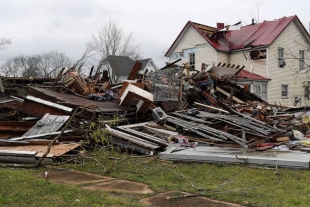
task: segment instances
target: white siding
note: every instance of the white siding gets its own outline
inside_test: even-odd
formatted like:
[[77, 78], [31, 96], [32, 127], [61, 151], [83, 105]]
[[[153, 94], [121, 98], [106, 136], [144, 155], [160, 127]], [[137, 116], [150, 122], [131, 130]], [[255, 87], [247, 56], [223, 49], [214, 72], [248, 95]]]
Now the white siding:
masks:
[[[195, 69], [200, 71], [202, 63], [210, 64], [213, 60], [215, 63], [216, 53], [215, 51], [206, 41], [194, 28], [190, 27], [189, 28], [180, 42], [171, 54], [173, 54], [177, 52], [182, 52], [187, 49], [191, 49], [195, 50]], [[185, 63], [189, 62], [189, 56], [185, 54], [183, 57], [178, 57], [182, 59], [181, 63]], [[170, 61], [177, 60], [175, 59], [170, 59]]]
[[249, 51], [245, 51], [241, 52], [241, 51], [239, 52], [235, 52], [230, 54], [230, 65], [235, 64], [235, 66], [240, 65], [240, 67], [245, 66], [245, 70], [255, 73], [264, 77], [267, 77], [267, 71], [266, 69], [267, 63], [266, 59], [256, 60], [250, 60], [249, 55]]
[[217, 51], [217, 56], [215, 61], [216, 63], [216, 64], [220, 63], [224, 64], [223, 63], [229, 64], [230, 62], [229, 54], [228, 53], [218, 52]]
[[[276, 102], [277, 103], [281, 102], [282, 105], [293, 106], [294, 102], [294, 97], [297, 96], [301, 97], [302, 101], [301, 102], [304, 106], [304, 89], [302, 85], [303, 81], [309, 80], [306, 75], [305, 70], [299, 72], [299, 61], [295, 59], [285, 59], [286, 64], [285, 68], [278, 68], [278, 47], [284, 48], [284, 58], [290, 58], [287, 54], [289, 50], [297, 57], [299, 57], [299, 51], [305, 48], [300, 44], [308, 45], [293, 21], [280, 35], [273, 43], [269, 48], [268, 54], [269, 58], [268, 60], [269, 78], [273, 79], [269, 83], [268, 87], [269, 102], [272, 103]], [[288, 84], [288, 99], [281, 99], [281, 84]], [[309, 58], [309, 53], [305, 53], [305, 59]], [[308, 105], [310, 104], [309, 100], [305, 100]], [[306, 61], [308, 64], [310, 63]]]
[[202, 44], [206, 42], [206, 41], [194, 28], [190, 27], [189, 28], [180, 42], [176, 47], [172, 54], [176, 52], [182, 52], [182, 50], [191, 48], [195, 48], [196, 45]]
[[144, 74], [145, 70], [148, 70], [148, 72], [154, 72], [156, 70], [154, 66], [151, 62], [150, 60], [149, 62], [143, 71]]
[[203, 44], [205, 45], [201, 45], [197, 46], [197, 50], [195, 54], [195, 69], [200, 71], [201, 69], [202, 63], [209, 64], [213, 63], [211, 61], [215, 62], [216, 61], [215, 59], [216, 53], [214, 49], [208, 44]]

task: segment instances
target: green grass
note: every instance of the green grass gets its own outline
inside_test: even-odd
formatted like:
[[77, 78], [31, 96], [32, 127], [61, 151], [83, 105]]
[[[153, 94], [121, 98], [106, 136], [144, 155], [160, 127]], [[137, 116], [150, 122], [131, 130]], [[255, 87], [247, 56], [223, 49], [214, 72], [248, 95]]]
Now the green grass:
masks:
[[[199, 163], [179, 163], [175, 164], [156, 160], [150, 161], [149, 158], [136, 158], [130, 159], [115, 165], [113, 170], [106, 175], [118, 178], [149, 184], [152, 189], [157, 193], [173, 190], [179, 190], [194, 193], [204, 193], [206, 197], [211, 197], [215, 199], [252, 206], [310, 206], [310, 171], [306, 170], [278, 169], [276, 174], [274, 168], [270, 169], [254, 166], [247, 166]], [[44, 169], [34, 170], [22, 170], [0, 169], [0, 206], [52, 206], [97, 206], [143, 206], [137, 201], [146, 196], [128, 196], [121, 194], [93, 191], [87, 191], [75, 186], [56, 184], [33, 176]], [[63, 166], [78, 170], [102, 174], [102, 169], [92, 161], [85, 160], [83, 165], [80, 163]], [[109, 156], [124, 158], [128, 155], [113, 153], [105, 154], [97, 151], [95, 158], [99, 160], [104, 166], [109, 167], [114, 162], [120, 161], [108, 159]], [[218, 193], [210, 192], [225, 182], [228, 183], [218, 188], [218, 191], [224, 191], [243, 188], [249, 189], [231, 192]], [[201, 191], [197, 191], [187, 180], [191, 181], [196, 187], [208, 189]], [[185, 179], [181, 174], [181, 173], [187, 178]]]
[[36, 176], [41, 170], [28, 170], [0, 169], [0, 206], [73, 206], [128, 206], [137, 207], [143, 206], [136, 201], [137, 197], [136, 196], [125, 198], [106, 192], [93, 191], [89, 190], [84, 190], [77, 186], [69, 185], [63, 185], [54, 183], [41, 178], [37, 178]]

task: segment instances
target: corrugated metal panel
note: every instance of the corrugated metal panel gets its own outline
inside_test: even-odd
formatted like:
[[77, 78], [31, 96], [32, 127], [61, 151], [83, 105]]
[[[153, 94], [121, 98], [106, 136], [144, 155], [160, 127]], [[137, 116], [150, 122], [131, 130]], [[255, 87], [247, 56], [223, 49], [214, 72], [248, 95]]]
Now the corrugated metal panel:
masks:
[[41, 134], [46, 134], [50, 133], [55, 132], [69, 119], [69, 116], [61, 116], [46, 114], [42, 119], [37, 122], [30, 130], [26, 132], [23, 136], [24, 137]]
[[284, 17], [280, 19], [272, 21], [265, 21], [262, 23], [245, 26], [238, 30], [218, 32], [212, 35], [209, 40], [213, 47], [219, 50], [229, 51], [233, 50], [244, 49], [242, 48], [253, 46], [253, 47], [270, 45], [281, 33], [296, 16], [292, 16], [288, 17]]

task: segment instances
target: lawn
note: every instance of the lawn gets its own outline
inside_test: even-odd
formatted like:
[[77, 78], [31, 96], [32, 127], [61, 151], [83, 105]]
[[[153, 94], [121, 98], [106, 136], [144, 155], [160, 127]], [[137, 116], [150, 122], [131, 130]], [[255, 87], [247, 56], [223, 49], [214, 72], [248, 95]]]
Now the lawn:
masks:
[[[261, 166], [196, 163], [172, 163], [158, 160], [147, 157], [143, 158], [132, 158], [119, 163], [120, 159], [128, 158], [128, 155], [115, 153], [107, 153], [95, 151], [92, 155], [110, 170], [104, 175], [148, 184], [156, 193], [160, 193], [173, 190], [180, 190], [202, 195], [224, 201], [236, 203], [247, 206], [309, 206], [310, 200], [310, 171], [306, 170], [266, 168]], [[147, 195], [127, 195], [110, 192], [103, 192], [83, 190], [78, 186], [64, 185], [58, 184], [42, 179], [36, 177], [37, 173], [51, 169], [43, 168], [34, 170], [24, 169], [1, 169], [0, 170], [0, 206], [117, 206], [144, 206], [138, 201]], [[87, 159], [74, 164], [68, 164], [59, 166], [103, 175], [103, 169], [95, 162]], [[114, 162], [119, 162], [111, 170], [110, 167]], [[108, 159], [112, 157], [117, 159]]]

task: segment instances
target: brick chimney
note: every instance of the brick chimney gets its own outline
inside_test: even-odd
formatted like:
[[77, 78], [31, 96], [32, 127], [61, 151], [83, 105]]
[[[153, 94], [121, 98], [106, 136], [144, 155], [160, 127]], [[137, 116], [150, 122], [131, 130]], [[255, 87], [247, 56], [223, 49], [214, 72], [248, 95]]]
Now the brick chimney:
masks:
[[217, 23], [217, 29], [220, 30], [224, 28], [224, 23]]

